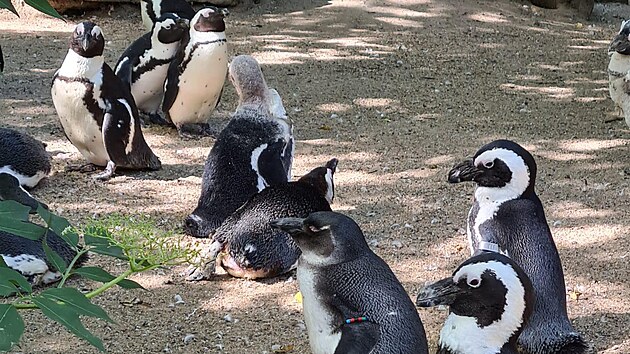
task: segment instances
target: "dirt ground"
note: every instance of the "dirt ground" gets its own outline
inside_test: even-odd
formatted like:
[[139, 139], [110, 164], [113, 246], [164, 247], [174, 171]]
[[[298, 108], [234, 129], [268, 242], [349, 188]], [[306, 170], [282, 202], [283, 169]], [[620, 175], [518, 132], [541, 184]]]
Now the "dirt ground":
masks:
[[[247, 2], [232, 10], [226, 28], [232, 54], [252, 53], [261, 63], [269, 85], [278, 89], [295, 124], [298, 141], [293, 174], [298, 176], [336, 156], [340, 161], [336, 181], [336, 201], [332, 208], [355, 218], [378, 254], [388, 262], [413, 299], [422, 284], [446, 276], [468, 256], [464, 230], [473, 190], [472, 184], [448, 185], [446, 173], [455, 162], [474, 153], [481, 145], [497, 138], [510, 138], [526, 146], [538, 160], [539, 172], [537, 186], [563, 262], [567, 290], [581, 296], [567, 296], [570, 319], [599, 353], [630, 353], [630, 211], [630, 131], [623, 121], [615, 119], [607, 90], [607, 46], [622, 20], [601, 10], [588, 22], [569, 10], [541, 10], [519, 1], [400, 0], [262, 1], [259, 5]], [[204, 160], [214, 140], [182, 140], [173, 129], [145, 127], [144, 135], [163, 163], [162, 171], [120, 174], [107, 183], [96, 182], [86, 174], [64, 172], [64, 165], [83, 162], [77, 150], [64, 138], [49, 92], [51, 77], [67, 53], [67, 40], [76, 22], [90, 18], [105, 30], [107, 62], [113, 65], [122, 51], [143, 32], [138, 7], [126, 5], [105, 8], [68, 18], [68, 23], [26, 13], [20, 20], [6, 11], [0, 12], [0, 40], [7, 64], [0, 80], [0, 125], [27, 132], [46, 142], [53, 156], [54, 172], [33, 194], [74, 223], [112, 212], [149, 215], [161, 228], [181, 230], [181, 221], [197, 204]], [[181, 275], [183, 266], [132, 277], [149, 291], [115, 289], [94, 300], [108, 311], [117, 324], [94, 321], [88, 324], [111, 353], [271, 353], [280, 346], [292, 346], [294, 353], [309, 353], [300, 304], [293, 298], [299, 287], [291, 275], [265, 281], [247, 281], [221, 276], [211, 281], [187, 283]], [[96, 349], [34, 313], [26, 313], [27, 331], [15, 353], [97, 353]], [[446, 311], [419, 309], [433, 352]], [[222, 125], [237, 105], [233, 88], [227, 83], [220, 109], [212, 119]], [[90, 262], [116, 272], [121, 266], [95, 256]], [[93, 282], [74, 280], [79, 287], [94, 288]], [[176, 293], [186, 303], [173, 305]]]

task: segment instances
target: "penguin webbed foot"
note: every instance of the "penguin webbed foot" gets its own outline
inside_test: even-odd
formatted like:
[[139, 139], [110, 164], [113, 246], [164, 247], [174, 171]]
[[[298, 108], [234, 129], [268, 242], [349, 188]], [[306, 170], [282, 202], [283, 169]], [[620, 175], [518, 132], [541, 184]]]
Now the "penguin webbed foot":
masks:
[[206, 123], [188, 123], [182, 125], [178, 127], [178, 132], [181, 137], [187, 139], [197, 139], [201, 137], [211, 137], [216, 138], [220, 132], [215, 128]]
[[158, 113], [149, 113], [148, 115], [147, 113], [148, 121], [152, 124], [170, 126], [173, 124], [167, 120]]
[[109, 180], [114, 174], [116, 167], [115, 163], [112, 161], [108, 161], [108, 163], [104, 171], [93, 176], [94, 180], [104, 181]]
[[222, 242], [214, 241], [209, 247], [201, 252], [198, 259], [194, 264], [190, 265], [186, 271], [186, 281], [192, 281], [209, 280], [216, 272], [216, 261], [219, 253], [223, 248]]

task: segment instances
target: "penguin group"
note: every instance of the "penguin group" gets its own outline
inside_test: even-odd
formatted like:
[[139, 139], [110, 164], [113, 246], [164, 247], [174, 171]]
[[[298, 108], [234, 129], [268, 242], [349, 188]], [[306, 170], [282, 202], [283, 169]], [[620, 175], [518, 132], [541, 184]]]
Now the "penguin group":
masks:
[[[94, 178], [106, 181], [119, 169], [158, 170], [163, 166], [142, 135], [143, 123], [173, 125], [181, 136], [217, 135], [205, 161], [198, 204], [181, 223], [186, 235], [208, 239], [198, 262], [186, 273], [188, 280], [214, 279], [218, 265], [233, 277], [252, 279], [275, 277], [296, 270], [310, 346], [314, 354], [353, 353], [428, 353], [427, 336], [417, 308], [448, 306], [450, 311], [439, 334], [438, 353], [467, 354], [485, 353], [580, 354], [589, 350], [586, 340], [572, 325], [567, 315], [566, 290], [561, 260], [535, 188], [537, 166], [533, 155], [513, 140], [495, 140], [481, 147], [472, 157], [455, 165], [447, 174], [444, 183], [475, 182], [474, 199], [468, 213], [467, 234], [470, 255], [446, 278], [424, 285], [416, 295], [414, 303], [387, 263], [371, 250], [360, 227], [351, 217], [332, 210], [335, 193], [334, 177], [340, 162], [335, 157], [296, 179], [292, 171], [296, 148], [292, 120], [287, 114], [279, 92], [268, 86], [258, 61], [250, 55], [228, 56], [225, 18], [229, 11], [209, 6], [196, 11], [184, 0], [141, 0], [142, 23], [148, 31], [123, 52], [113, 70], [104, 60], [105, 34], [95, 22], [79, 22], [70, 37], [68, 53], [52, 79], [51, 94], [64, 134], [90, 164], [106, 168]], [[27, 192], [52, 171], [45, 144], [12, 129], [0, 128], [0, 200], [12, 200], [35, 210], [48, 207]], [[61, 278], [59, 272], [47, 260], [41, 243], [0, 231], [0, 253], [6, 265], [23, 273], [33, 284], [49, 284]], [[610, 47], [612, 54], [609, 70], [611, 96], [630, 124], [626, 84], [630, 77], [630, 21], [625, 21]], [[226, 76], [238, 95], [238, 104], [227, 125], [218, 134], [206, 121], [221, 99]], [[65, 260], [76, 256], [54, 232], [46, 241]]]

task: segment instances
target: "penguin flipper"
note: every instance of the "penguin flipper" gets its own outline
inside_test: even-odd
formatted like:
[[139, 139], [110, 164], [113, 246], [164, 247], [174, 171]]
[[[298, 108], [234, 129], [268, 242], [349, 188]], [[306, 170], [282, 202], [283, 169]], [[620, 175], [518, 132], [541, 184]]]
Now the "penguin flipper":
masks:
[[166, 119], [170, 121], [170, 117], [169, 110], [173, 105], [177, 97], [179, 89], [179, 85], [180, 65], [184, 62], [186, 48], [190, 40], [190, 36], [188, 32], [186, 32], [181, 40], [181, 44], [175, 57], [168, 66], [167, 75], [164, 85], [164, 94], [162, 106], [162, 110], [166, 117]]
[[[131, 107], [125, 99], [120, 98], [111, 101], [107, 101], [102, 128], [103, 141], [110, 160], [118, 165], [126, 166], [129, 165], [128, 153], [132, 151], [132, 142], [133, 137], [131, 131], [135, 126], [132, 121], [133, 117], [133, 112]], [[96, 178], [102, 180], [104, 176]], [[110, 164], [108, 163], [108, 169]]]
[[115, 68], [115, 73], [121, 80], [126, 86], [131, 87], [132, 81], [132, 73], [134, 64], [132, 63], [132, 59], [128, 57], [122, 57], [119, 62]]
[[274, 185], [287, 182], [287, 178], [288, 174], [286, 168], [291, 166], [285, 166], [283, 155], [288, 142], [283, 139], [278, 139], [262, 150], [258, 158], [257, 163], [258, 172], [265, 182], [266, 186]]
[[365, 322], [361, 322], [342, 325], [341, 333], [341, 337], [334, 354], [362, 354], [369, 353], [376, 344], [380, 338], [379, 325], [372, 322], [367, 321]]

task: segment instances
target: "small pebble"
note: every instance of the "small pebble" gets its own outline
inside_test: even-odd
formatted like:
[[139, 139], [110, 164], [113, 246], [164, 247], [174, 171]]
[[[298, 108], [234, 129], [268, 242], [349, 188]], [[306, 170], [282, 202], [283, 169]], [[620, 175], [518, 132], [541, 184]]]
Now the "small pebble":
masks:
[[223, 318], [226, 322], [233, 322], [233, 318], [230, 314], [226, 314]]
[[275, 351], [279, 351], [282, 347], [281, 345], [275, 344], [273, 346], [272, 344], [271, 350], [275, 352]]
[[184, 338], [183, 339], [184, 344], [188, 344], [194, 340], [195, 336], [194, 334], [186, 334]]
[[374, 239], [373, 239], [368, 242], [369, 246], [374, 247], [378, 247], [379, 243], [378, 240]]
[[176, 294], [174, 297], [175, 305], [182, 304], [186, 303], [185, 302], [179, 294]]
[[553, 222], [553, 226], [556, 227], [560, 226], [562, 223], [560, 220], [557, 220]]
[[401, 241], [399, 240], [396, 240], [392, 241], [392, 246], [396, 248], [401, 248], [403, 245]]

